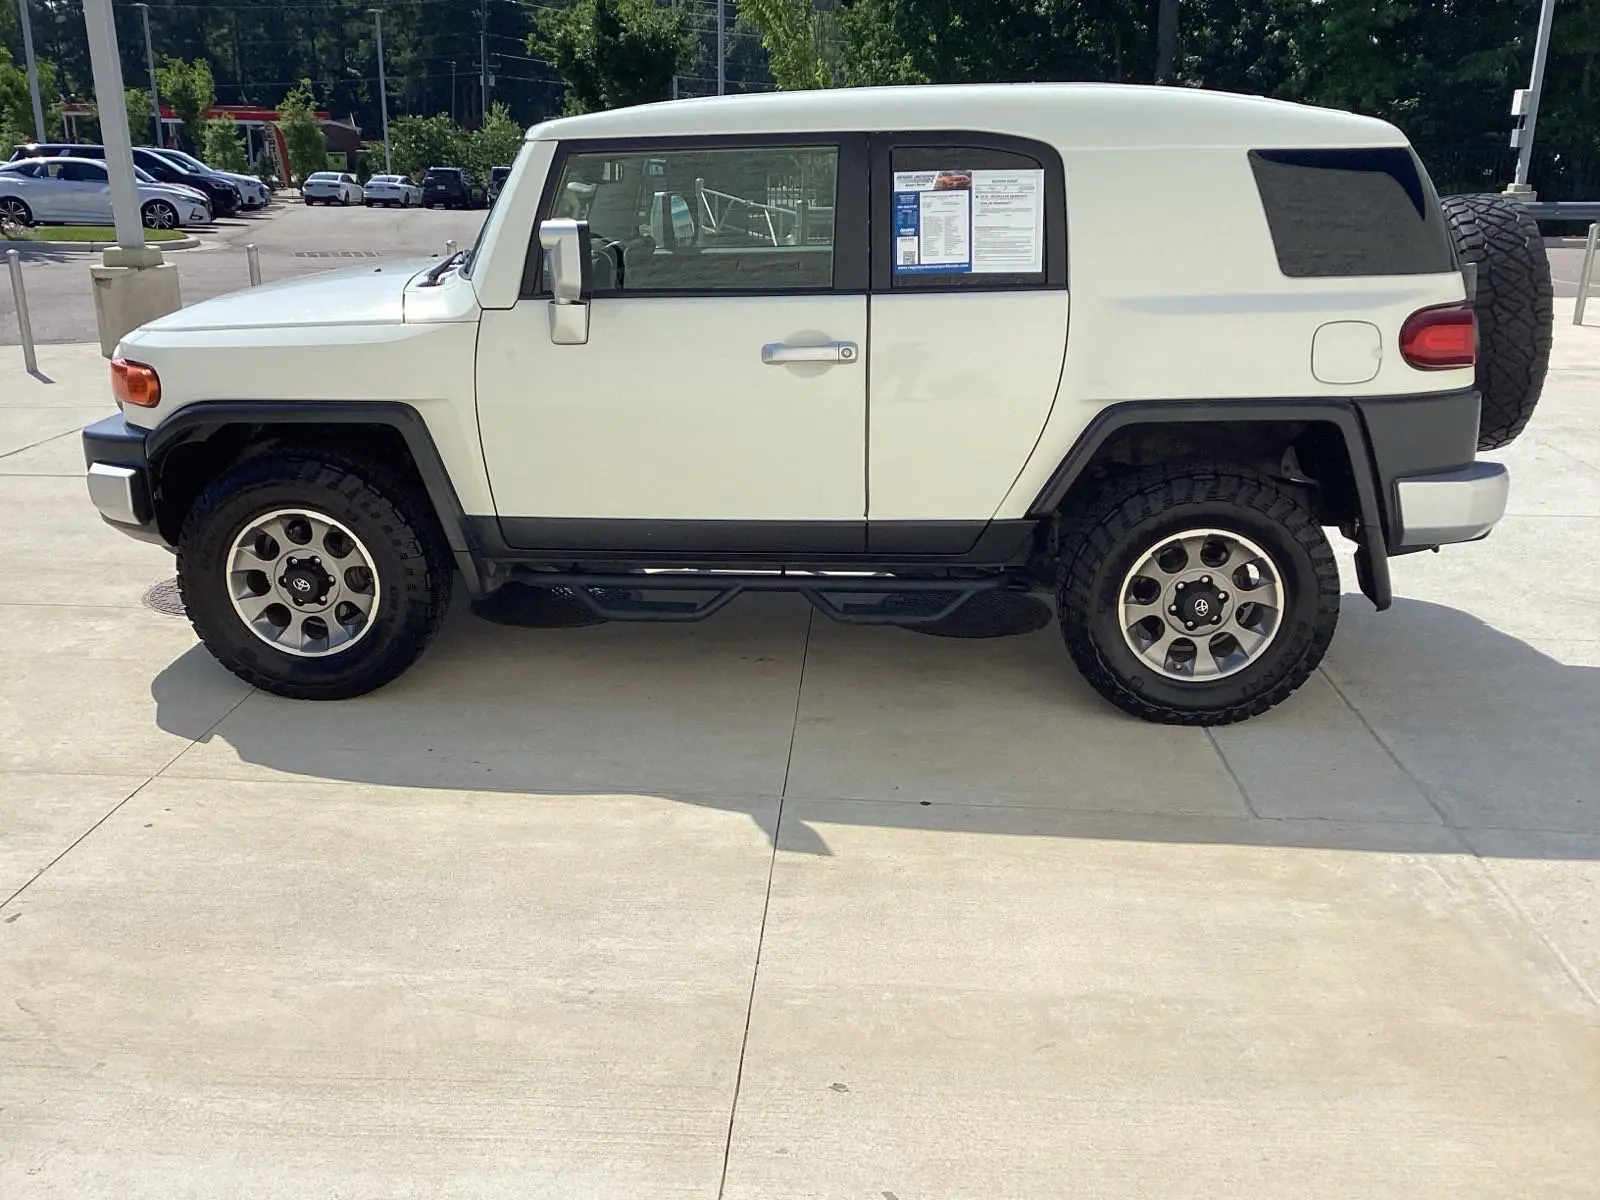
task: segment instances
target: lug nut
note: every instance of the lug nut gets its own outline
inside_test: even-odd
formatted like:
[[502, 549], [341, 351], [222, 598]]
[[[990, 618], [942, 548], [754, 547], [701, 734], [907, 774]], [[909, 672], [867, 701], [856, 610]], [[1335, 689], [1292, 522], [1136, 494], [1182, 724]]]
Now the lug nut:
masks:
[[1203, 576], [1199, 582], [1203, 585], [1209, 585], [1211, 581], [1209, 576]]
[[1169, 612], [1175, 614], [1177, 613], [1178, 609], [1176, 605], [1171, 605], [1173, 606], [1169, 606]]
[[1192, 622], [1186, 622], [1185, 625], [1187, 630], [1191, 630], [1191, 631], [1195, 628], [1195, 624]]
[[1225, 592], [1219, 592], [1218, 596], [1220, 600], [1225, 601], [1228, 599], [1228, 594]]

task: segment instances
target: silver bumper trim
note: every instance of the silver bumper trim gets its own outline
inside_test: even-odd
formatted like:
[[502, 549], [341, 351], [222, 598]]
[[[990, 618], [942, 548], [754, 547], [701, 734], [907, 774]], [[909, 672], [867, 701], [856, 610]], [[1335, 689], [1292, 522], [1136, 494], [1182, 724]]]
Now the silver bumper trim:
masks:
[[96, 462], [89, 465], [87, 472], [87, 484], [91, 501], [106, 520], [127, 525], [143, 525], [149, 518], [145, 510], [143, 481], [137, 469]]
[[1503, 464], [1478, 461], [1460, 469], [1424, 477], [1397, 480], [1396, 486], [1401, 547], [1412, 548], [1475, 540], [1487, 535], [1504, 515], [1509, 493], [1509, 473]]

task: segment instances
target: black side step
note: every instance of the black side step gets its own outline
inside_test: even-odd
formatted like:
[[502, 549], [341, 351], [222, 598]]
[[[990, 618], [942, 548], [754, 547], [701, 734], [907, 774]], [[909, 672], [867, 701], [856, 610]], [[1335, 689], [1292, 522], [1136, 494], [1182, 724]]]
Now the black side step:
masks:
[[656, 572], [597, 573], [528, 571], [519, 573], [516, 581], [530, 586], [567, 589], [599, 616], [616, 621], [698, 621], [713, 614], [747, 591], [797, 592], [830, 618], [844, 623], [916, 626], [935, 623], [948, 617], [976, 594], [1003, 589], [1024, 590], [1017, 581], [1003, 574], [967, 579], [914, 579], [889, 576], [860, 576], [778, 572], [748, 573], [667, 570]]

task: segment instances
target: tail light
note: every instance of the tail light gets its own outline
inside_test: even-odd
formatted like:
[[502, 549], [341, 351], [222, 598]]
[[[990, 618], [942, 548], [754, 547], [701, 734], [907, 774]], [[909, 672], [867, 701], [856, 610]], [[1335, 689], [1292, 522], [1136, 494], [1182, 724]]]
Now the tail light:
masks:
[[1400, 350], [1405, 361], [1414, 368], [1425, 370], [1451, 369], [1475, 365], [1477, 332], [1474, 310], [1468, 305], [1450, 305], [1419, 310], [1406, 319], [1400, 334]]
[[113, 393], [118, 403], [151, 409], [158, 405], [161, 397], [160, 381], [154, 369], [146, 365], [115, 357], [111, 364]]

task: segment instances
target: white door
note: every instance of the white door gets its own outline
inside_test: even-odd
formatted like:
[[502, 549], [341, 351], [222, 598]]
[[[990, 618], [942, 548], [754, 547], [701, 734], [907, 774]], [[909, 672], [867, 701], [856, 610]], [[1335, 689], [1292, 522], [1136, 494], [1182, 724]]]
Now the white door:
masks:
[[858, 216], [836, 222], [839, 144], [729, 146], [719, 143], [622, 152], [584, 148], [558, 156], [552, 215], [589, 221], [595, 274], [587, 344], [553, 345], [545, 289], [530, 283], [516, 306], [482, 315], [476, 377], [481, 434], [501, 529], [513, 546], [712, 550], [720, 535], [733, 544], [782, 551], [862, 549], [866, 501], [866, 408], [865, 187]]
[[107, 168], [103, 164], [84, 162], [68, 162], [63, 165], [61, 178], [66, 181], [66, 199], [71, 206], [72, 220], [92, 224], [110, 224], [112, 215]]

